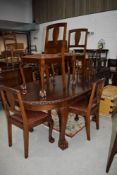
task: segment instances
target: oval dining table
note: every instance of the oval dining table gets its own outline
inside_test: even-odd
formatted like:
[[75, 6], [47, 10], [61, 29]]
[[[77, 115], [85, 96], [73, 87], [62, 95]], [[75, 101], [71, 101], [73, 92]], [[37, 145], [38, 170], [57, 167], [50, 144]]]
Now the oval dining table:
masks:
[[58, 146], [63, 150], [67, 148], [68, 148], [68, 143], [65, 137], [65, 131], [68, 117], [69, 109], [70, 104], [75, 100], [87, 95], [91, 90], [91, 85], [92, 85], [91, 81], [87, 81], [83, 79], [78, 80], [75, 84], [72, 83], [72, 79], [70, 79], [68, 83], [66, 88], [63, 88], [63, 84], [62, 81], [61, 76], [55, 76], [55, 77], [54, 81], [53, 78], [50, 78], [48, 82], [45, 82], [45, 87], [46, 95], [45, 97], [41, 97], [40, 94], [41, 85], [40, 85], [39, 81], [35, 81], [28, 83], [26, 83], [26, 89], [22, 89], [21, 86], [16, 88], [21, 90], [23, 100], [25, 108], [29, 110], [37, 111], [42, 110], [46, 110], [50, 112], [52, 109], [56, 109], [58, 113], [59, 120], [59, 124], [60, 130], [59, 135]]

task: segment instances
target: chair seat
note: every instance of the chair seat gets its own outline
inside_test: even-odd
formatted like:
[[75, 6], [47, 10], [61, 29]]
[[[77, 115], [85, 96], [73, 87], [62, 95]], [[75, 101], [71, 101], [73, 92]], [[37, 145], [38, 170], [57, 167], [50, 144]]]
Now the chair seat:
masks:
[[87, 110], [88, 104], [88, 100], [84, 99], [86, 100], [81, 99], [81, 100], [75, 102], [70, 105], [69, 110], [70, 112], [77, 113], [81, 115], [85, 115]]
[[[85, 116], [86, 115], [89, 102], [89, 99], [88, 98], [84, 98], [75, 102], [70, 105], [69, 110], [70, 112], [77, 113], [83, 116]], [[91, 111], [94, 111], [92, 110], [96, 108], [96, 103], [93, 103], [91, 107]]]
[[[28, 124], [31, 125], [35, 125], [35, 124], [40, 122], [41, 123], [45, 121], [47, 121], [48, 115], [47, 113], [40, 111], [32, 111], [26, 110], [26, 111], [28, 118]], [[20, 112], [17, 114], [13, 114], [12, 116], [12, 120], [19, 121], [17, 122], [23, 123], [23, 120]]]

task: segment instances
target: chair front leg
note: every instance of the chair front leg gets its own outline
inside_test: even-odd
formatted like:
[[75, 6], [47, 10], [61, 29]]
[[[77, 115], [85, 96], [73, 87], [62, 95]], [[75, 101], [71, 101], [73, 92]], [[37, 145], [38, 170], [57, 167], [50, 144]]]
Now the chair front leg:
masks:
[[10, 148], [12, 145], [12, 125], [10, 120], [7, 120], [8, 130], [8, 142]]
[[23, 132], [24, 140], [24, 157], [27, 158], [28, 158], [29, 146], [29, 130], [24, 128]]
[[90, 115], [86, 115], [85, 120], [85, 124], [87, 137], [87, 140], [90, 140]]

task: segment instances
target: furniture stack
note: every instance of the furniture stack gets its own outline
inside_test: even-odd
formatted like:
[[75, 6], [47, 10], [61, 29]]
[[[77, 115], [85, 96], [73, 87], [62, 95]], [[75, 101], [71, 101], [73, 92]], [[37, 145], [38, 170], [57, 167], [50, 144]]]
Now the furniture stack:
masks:
[[[68, 143], [65, 137], [65, 133], [68, 116], [69, 112], [72, 112], [81, 115], [85, 118], [85, 123], [87, 139], [89, 140], [91, 139], [90, 134], [90, 115], [94, 116], [93, 120], [96, 124], [96, 129], [99, 129], [99, 106], [102, 90], [104, 86], [105, 79], [100, 79], [95, 75], [94, 68], [86, 59], [86, 55], [87, 37], [88, 29], [83, 28], [69, 31], [69, 53], [66, 49], [66, 41], [67, 23], [57, 23], [49, 25], [46, 29], [45, 46], [44, 53], [40, 54], [34, 54], [26, 55], [21, 57], [22, 64], [19, 64], [19, 67], [16, 73], [13, 67], [13, 73], [14, 74], [10, 75], [11, 70], [9, 74], [11, 79], [10, 78], [10, 83], [12, 79], [17, 79], [16, 84], [15, 84], [9, 84], [6, 76], [5, 80], [0, 87], [1, 94], [8, 125], [8, 140], [9, 146], [12, 146], [12, 124], [13, 124], [24, 130], [23, 131], [24, 139], [24, 155], [26, 159], [28, 157], [29, 137], [29, 131], [32, 131], [34, 127], [48, 120], [49, 130], [49, 141], [54, 142], [52, 135], [53, 122], [51, 116], [51, 110], [56, 109], [58, 113], [60, 131], [59, 135], [58, 146], [63, 150], [68, 148]], [[37, 64], [40, 76], [40, 80], [36, 82], [33, 78], [30, 83], [29, 81], [33, 74], [33, 71], [27, 74], [25, 72], [25, 65], [30, 63]], [[54, 65], [59, 64], [61, 69], [61, 75], [54, 75]], [[83, 54], [75, 53], [73, 47], [82, 47]], [[75, 45], [70, 44], [70, 34], [74, 32], [74, 37]], [[80, 40], [82, 36], [82, 33], [85, 33], [84, 41], [81, 45]], [[53, 78], [50, 77], [49, 67], [51, 67], [53, 71]], [[66, 73], [65, 65], [66, 61], [68, 64], [68, 69]], [[4, 78], [6, 74], [4, 75], [4, 71], [2, 70], [1, 74]], [[78, 64], [76, 64], [81, 61], [80, 69]], [[45, 110], [49, 113], [39, 112]], [[62, 38], [58, 37], [60, 32]], [[19, 82], [19, 73], [21, 79]], [[30, 79], [27, 82], [27, 76]], [[30, 72], [32, 70], [29, 66]], [[8, 87], [13, 86], [14, 88]], [[73, 71], [68, 71], [71, 69]], [[91, 74], [94, 73], [94, 76]]]

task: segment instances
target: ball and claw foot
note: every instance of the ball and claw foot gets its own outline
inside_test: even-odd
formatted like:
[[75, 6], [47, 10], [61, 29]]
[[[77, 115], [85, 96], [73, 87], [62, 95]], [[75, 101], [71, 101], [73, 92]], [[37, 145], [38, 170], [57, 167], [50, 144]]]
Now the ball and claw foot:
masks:
[[58, 144], [58, 145], [62, 150], [66, 150], [64, 149], [68, 148], [68, 142], [66, 140], [63, 142], [59, 141]]

